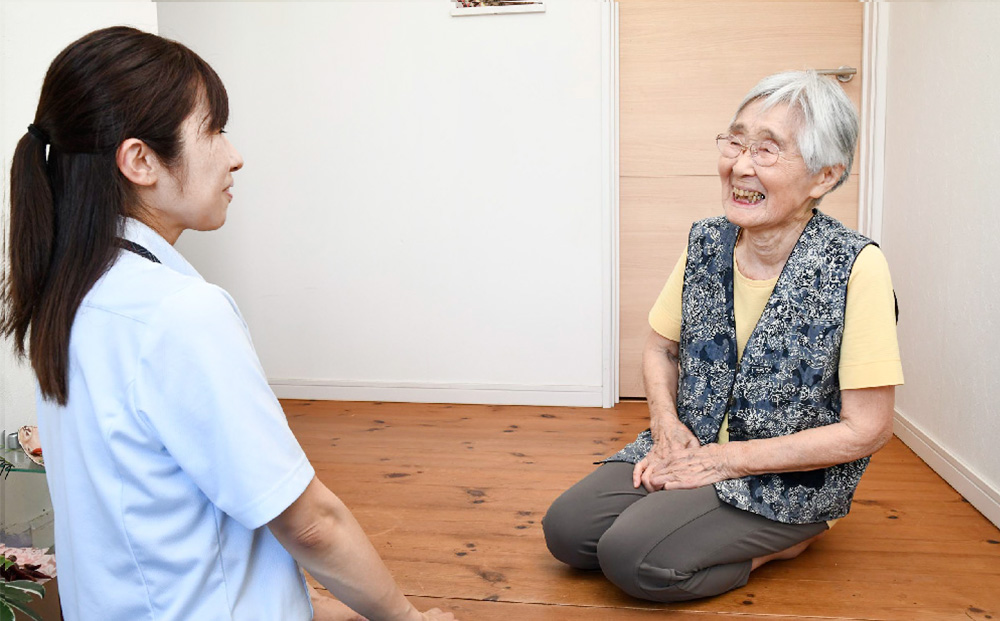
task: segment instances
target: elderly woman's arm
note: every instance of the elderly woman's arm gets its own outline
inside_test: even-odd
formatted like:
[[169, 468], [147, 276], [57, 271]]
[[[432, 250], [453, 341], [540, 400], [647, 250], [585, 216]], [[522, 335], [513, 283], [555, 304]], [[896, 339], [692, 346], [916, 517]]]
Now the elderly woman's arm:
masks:
[[894, 396], [894, 385], [842, 391], [841, 422], [776, 438], [707, 445], [675, 453], [669, 462], [659, 462], [644, 475], [643, 482], [650, 489], [689, 489], [727, 479], [757, 474], [813, 470], [852, 461], [873, 454], [891, 439]]
[[843, 398], [840, 423], [807, 430], [784, 437], [735, 443], [728, 449], [731, 475], [727, 478], [766, 473], [811, 470], [849, 462], [872, 454], [884, 446], [892, 436], [894, 396], [894, 386], [880, 387], [840, 391]]
[[648, 455], [635, 466], [633, 474], [633, 486], [638, 487], [643, 481], [643, 475], [653, 466], [670, 460], [676, 452], [699, 446], [699, 442], [686, 425], [680, 422], [676, 408], [677, 390], [678, 384], [679, 344], [675, 341], [666, 338], [651, 330], [643, 351], [643, 369], [644, 383], [650, 415], [650, 428], [654, 446]]

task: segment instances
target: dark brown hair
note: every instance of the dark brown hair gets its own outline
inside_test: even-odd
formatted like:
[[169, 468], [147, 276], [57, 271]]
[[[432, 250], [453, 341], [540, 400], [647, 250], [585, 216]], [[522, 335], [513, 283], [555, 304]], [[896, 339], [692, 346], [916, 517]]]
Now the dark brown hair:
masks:
[[[12, 161], [10, 190], [9, 265], [4, 273], [0, 295], [0, 335], [13, 338], [16, 354], [28, 355], [44, 397], [65, 405], [68, 399], [69, 341], [74, 317], [85, 295], [115, 260], [125, 217], [142, 214], [133, 185], [118, 170], [115, 150], [125, 139], [138, 138], [148, 145], [168, 168], [179, 164], [182, 147], [180, 125], [204, 97], [207, 102], [209, 129], [220, 130], [228, 120], [228, 98], [220, 78], [204, 60], [182, 44], [128, 27], [116, 27], [93, 31], [71, 44], [56, 57], [47, 70], [33, 124], [42, 131], [28, 132], [18, 142]], [[48, 134], [48, 146], [38, 134]]]

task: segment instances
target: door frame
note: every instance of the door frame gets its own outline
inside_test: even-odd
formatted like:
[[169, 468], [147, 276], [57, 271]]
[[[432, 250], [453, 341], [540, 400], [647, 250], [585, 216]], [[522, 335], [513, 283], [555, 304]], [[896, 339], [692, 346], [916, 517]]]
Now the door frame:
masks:
[[602, 0], [601, 59], [602, 93], [602, 229], [604, 241], [602, 245], [602, 317], [602, 407], [611, 408], [618, 402], [619, 388], [619, 366], [620, 314], [619, 281], [620, 277], [619, 230], [619, 9], [617, 0]]
[[858, 218], [859, 231], [877, 243], [881, 243], [882, 225], [885, 143], [887, 56], [887, 48], [889, 24], [889, 4], [881, 2], [866, 2], [864, 7], [862, 67], [861, 72], [862, 83], [860, 143], [859, 171], [861, 175], [861, 181], [859, 185]]

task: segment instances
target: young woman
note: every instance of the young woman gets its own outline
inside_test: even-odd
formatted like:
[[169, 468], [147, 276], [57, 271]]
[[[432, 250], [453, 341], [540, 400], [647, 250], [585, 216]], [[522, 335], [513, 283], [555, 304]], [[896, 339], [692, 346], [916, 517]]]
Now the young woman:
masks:
[[406, 600], [348, 509], [316, 477], [267, 384], [237, 306], [224, 290], [205, 282], [172, 246], [184, 229], [213, 230], [223, 225], [242, 158], [224, 134], [229, 102], [220, 78], [200, 57], [178, 43], [123, 26], [91, 32], [68, 47], [50, 64], [34, 120], [19, 142], [12, 162], [9, 267], [3, 283], [1, 333], [13, 338], [18, 354], [28, 356], [39, 382], [38, 418], [54, 511], [62, 609], [68, 620], [205, 619], [311, 619], [314, 613], [300, 565], [351, 608], [318, 598], [315, 618], [359, 618], [402, 620], [455, 619], [435, 609], [422, 614]]

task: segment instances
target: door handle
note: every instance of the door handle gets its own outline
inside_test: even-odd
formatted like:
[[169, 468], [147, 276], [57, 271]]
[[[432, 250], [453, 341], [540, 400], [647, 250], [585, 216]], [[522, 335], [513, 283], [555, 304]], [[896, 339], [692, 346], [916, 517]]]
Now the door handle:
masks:
[[846, 66], [842, 66], [837, 69], [829, 69], [817, 70], [816, 73], [823, 75], [831, 75], [836, 76], [837, 80], [843, 83], [851, 81], [857, 72], [856, 68]]

